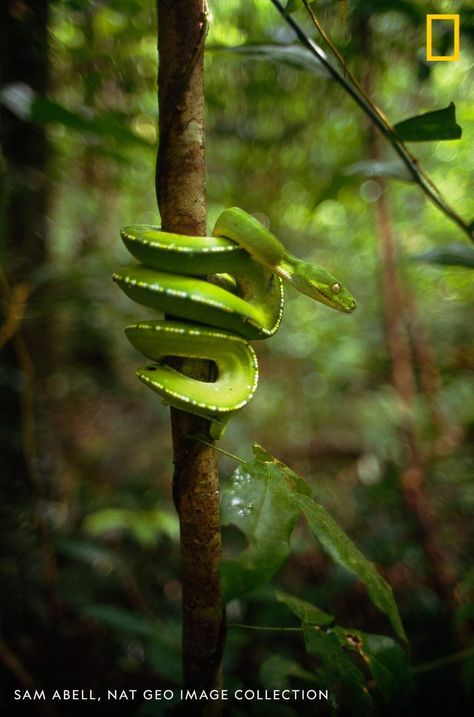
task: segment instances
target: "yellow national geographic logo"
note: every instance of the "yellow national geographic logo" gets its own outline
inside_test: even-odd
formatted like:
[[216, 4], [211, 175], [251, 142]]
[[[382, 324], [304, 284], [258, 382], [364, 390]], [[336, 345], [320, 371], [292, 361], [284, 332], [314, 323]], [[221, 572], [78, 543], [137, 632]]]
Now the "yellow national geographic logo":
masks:
[[[427, 14], [426, 33], [426, 57], [427, 61], [440, 61], [451, 62], [459, 60], [460, 50], [460, 14]], [[453, 55], [433, 55], [432, 39], [433, 29], [433, 22], [453, 22], [453, 32], [454, 36], [453, 43]]]

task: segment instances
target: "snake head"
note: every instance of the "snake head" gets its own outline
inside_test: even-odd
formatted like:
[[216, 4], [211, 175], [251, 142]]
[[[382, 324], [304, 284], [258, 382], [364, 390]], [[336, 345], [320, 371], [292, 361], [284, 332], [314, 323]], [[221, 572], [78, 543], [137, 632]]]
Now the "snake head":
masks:
[[337, 310], [346, 313], [351, 313], [356, 307], [356, 301], [350, 292], [345, 288], [343, 284], [325, 269], [318, 265], [303, 261], [297, 260], [293, 268], [291, 282], [296, 289], [317, 301]]

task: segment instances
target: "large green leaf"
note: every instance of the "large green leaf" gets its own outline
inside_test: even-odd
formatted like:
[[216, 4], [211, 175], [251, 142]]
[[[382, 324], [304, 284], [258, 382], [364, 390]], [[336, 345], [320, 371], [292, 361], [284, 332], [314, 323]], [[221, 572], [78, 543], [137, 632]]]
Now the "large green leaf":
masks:
[[90, 605], [83, 608], [83, 614], [108, 626], [119, 632], [145, 637], [155, 636], [158, 628], [156, 624], [147, 618], [130, 610], [125, 609], [112, 605]]
[[313, 533], [323, 548], [334, 561], [353, 573], [366, 584], [369, 595], [373, 603], [386, 614], [397, 636], [406, 641], [406, 636], [393, 595], [392, 589], [379, 573], [373, 563], [368, 560], [352, 542], [323, 507], [304, 495], [295, 495], [294, 500], [301, 508]]
[[[370, 670], [384, 699], [388, 702], [395, 693], [407, 687], [410, 679], [405, 653], [398, 643], [388, 636], [368, 634], [358, 630], [339, 626], [329, 626], [334, 622], [334, 618], [315, 606], [295, 596], [277, 592], [276, 596], [278, 600], [287, 606], [295, 615], [301, 619], [303, 631], [312, 625], [324, 628], [327, 633], [336, 635], [342, 648], [348, 649], [359, 654]], [[332, 642], [327, 643], [331, 647]]]
[[301, 510], [304, 514], [313, 533], [324, 549], [335, 562], [352, 572], [366, 584], [369, 595], [374, 604], [387, 615], [397, 636], [406, 642], [406, 637], [391, 588], [378, 572], [375, 566], [363, 555], [322, 506], [311, 499], [309, 486], [289, 468], [258, 445], [254, 445], [254, 460], [238, 467], [223, 492], [222, 515], [224, 525], [236, 525], [248, 540], [248, 547], [236, 558], [223, 561], [221, 571], [225, 597], [230, 599], [269, 581], [275, 574], [289, 554], [289, 540]]
[[462, 137], [462, 128], [457, 124], [455, 114], [455, 105], [452, 101], [446, 108], [429, 112], [409, 118], [401, 122], [397, 123], [394, 127], [399, 138], [405, 141], [421, 142], [426, 141], [458, 139]]
[[318, 659], [323, 669], [323, 673], [331, 686], [337, 685], [345, 715], [349, 714], [348, 709], [352, 715], [367, 715], [371, 713], [372, 700], [365, 684], [365, 679], [363, 674], [352, 662], [343, 649], [336, 633], [330, 630], [326, 631], [317, 626], [307, 624], [303, 624], [303, 633], [307, 652]]
[[277, 590], [276, 595], [278, 601], [284, 604], [303, 622], [314, 625], [328, 625], [334, 622], [334, 617], [317, 607], [297, 597], [278, 591]]
[[395, 695], [407, 688], [410, 683], [410, 675], [404, 651], [397, 642], [388, 636], [368, 634], [357, 630], [338, 626], [333, 629], [339, 639], [342, 646], [358, 653], [366, 663], [385, 701], [390, 701]]
[[332, 78], [326, 69], [309, 50], [299, 45], [286, 45], [274, 43], [276, 44], [249, 44], [231, 47], [227, 46], [208, 46], [206, 52], [228, 52], [240, 54], [247, 59], [254, 60], [261, 60], [274, 61], [278, 63], [283, 63], [296, 69], [304, 71], [319, 77]]
[[222, 499], [222, 520], [224, 525], [234, 524], [243, 532], [248, 542], [248, 547], [235, 559], [224, 560], [220, 566], [225, 597], [229, 599], [249, 591], [271, 579], [288, 556], [290, 548], [289, 540], [299, 515], [299, 507], [293, 500], [295, 493], [300, 491], [309, 493], [309, 489], [302, 479], [263, 451], [263, 449], [256, 448], [257, 455], [254, 461], [239, 466], [224, 489]]
[[450, 266], [458, 266], [470, 268], [474, 268], [474, 250], [470, 245], [458, 242], [455, 242], [442, 247], [437, 247], [417, 255], [412, 255], [410, 258], [415, 261], [426, 263]]

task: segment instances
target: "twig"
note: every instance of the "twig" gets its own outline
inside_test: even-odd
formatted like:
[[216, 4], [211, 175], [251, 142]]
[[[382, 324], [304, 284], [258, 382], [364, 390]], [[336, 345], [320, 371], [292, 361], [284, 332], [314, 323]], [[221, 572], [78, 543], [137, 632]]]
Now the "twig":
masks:
[[[12, 288], [9, 296], [8, 307], [6, 313], [6, 317], [3, 323], [0, 327], [0, 350], [14, 335], [20, 327], [24, 317], [29, 290], [28, 286], [24, 283], [20, 283]], [[1, 276], [1, 282], [5, 287], [3, 272], [0, 268]]]
[[228, 623], [227, 628], [237, 628], [258, 631], [286, 632], [296, 632], [300, 633], [303, 632], [303, 628], [298, 627], [281, 627], [263, 626], [251, 625], [235, 623]]
[[246, 463], [247, 461], [233, 453], [219, 447], [207, 441], [196, 435], [189, 435], [189, 439], [190, 438], [197, 441], [206, 446], [214, 448], [218, 452], [231, 458], [241, 463]]
[[429, 662], [423, 663], [412, 668], [412, 674], [423, 674], [440, 668], [450, 664], [454, 664], [462, 661], [474, 655], [474, 648], [470, 648]]

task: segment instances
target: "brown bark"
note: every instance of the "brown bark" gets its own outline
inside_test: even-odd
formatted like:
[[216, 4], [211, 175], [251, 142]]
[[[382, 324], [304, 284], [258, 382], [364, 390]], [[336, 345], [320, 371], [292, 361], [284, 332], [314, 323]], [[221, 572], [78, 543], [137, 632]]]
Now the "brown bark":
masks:
[[[46, 475], [53, 452], [47, 444], [47, 424], [43, 414], [38, 422], [38, 408], [45, 409], [38, 390], [41, 381], [50, 369], [49, 325], [40, 321], [41, 302], [40, 291], [34, 287], [35, 274], [47, 260], [47, 215], [48, 185], [46, 172], [47, 143], [44, 129], [28, 120], [27, 104], [17, 109], [0, 105], [1, 179], [0, 266], [0, 323], [2, 327], [0, 398], [1, 417], [0, 448], [2, 463], [0, 486], [1, 503], [0, 534], [12, 561], [23, 565], [14, 583], [10, 576], [5, 581], [5, 625], [15, 625], [15, 614], [32, 613], [31, 604], [41, 605], [41, 598], [35, 600], [30, 597], [41, 591], [48, 599], [53, 618], [58, 616], [55, 555], [50, 543], [44, 511]], [[48, 81], [48, 53], [47, 40], [48, 0], [6, 0], [0, 5], [1, 49], [1, 70], [0, 85], [5, 88], [15, 88], [27, 99], [29, 91], [39, 95], [45, 95]], [[24, 515], [26, 528], [19, 528], [18, 515]], [[38, 576], [37, 563], [43, 565], [43, 576]], [[28, 323], [24, 326], [21, 319], [28, 310]], [[42, 549], [42, 562], [35, 553]], [[16, 596], [9, 600], [9, 590]]]
[[[215, 451], [191, 438], [197, 435], [209, 441], [209, 425], [207, 420], [171, 408], [174, 465], [173, 491], [180, 520], [183, 599], [183, 667], [185, 688], [208, 689], [218, 687], [223, 639], [223, 603], [220, 585], [219, 568], [221, 545], [219, 506], [219, 485]], [[160, 143], [158, 156], [156, 188], [163, 229], [189, 235], [206, 235], [204, 140], [203, 50], [207, 25], [207, 8], [204, 0], [157, 0], [158, 14]], [[209, 380], [211, 368], [208, 362], [174, 360], [173, 366], [201, 380]], [[220, 711], [220, 705], [199, 703], [198, 713], [215, 714]]]
[[434, 353], [431, 345], [430, 338], [416, 301], [409, 292], [405, 290], [405, 312], [407, 319], [407, 328], [414, 354], [414, 358], [419, 375], [421, 389], [427, 401], [431, 416], [431, 420], [437, 436], [444, 436], [450, 429], [447, 418], [439, 403], [438, 397], [439, 383], [439, 374], [436, 364]]
[[[378, 241], [381, 265], [381, 285], [384, 303], [384, 314], [387, 344], [392, 366], [392, 381], [401, 403], [402, 411], [401, 429], [406, 449], [405, 464], [401, 477], [401, 489], [403, 498], [419, 529], [423, 546], [431, 572], [433, 585], [448, 611], [452, 611], [455, 605], [454, 590], [454, 579], [448, 556], [440, 544], [437, 535], [438, 529], [437, 520], [429, 503], [425, 485], [427, 476], [426, 462], [422, 453], [415, 423], [413, 419], [417, 390], [414, 365], [407, 327], [407, 313], [409, 305], [405, 300], [404, 291], [398, 269], [396, 241], [393, 232], [386, 192], [386, 185], [383, 179], [378, 179], [382, 192], [375, 205]], [[378, 158], [378, 151], [373, 143], [372, 148], [372, 158]], [[429, 388], [431, 392], [430, 399], [435, 386], [431, 380]], [[426, 355], [427, 340], [424, 336], [423, 346]]]

